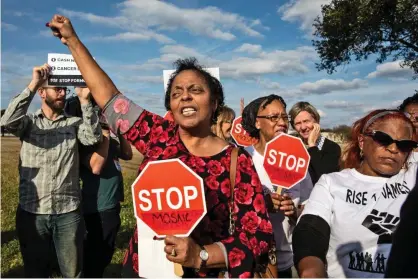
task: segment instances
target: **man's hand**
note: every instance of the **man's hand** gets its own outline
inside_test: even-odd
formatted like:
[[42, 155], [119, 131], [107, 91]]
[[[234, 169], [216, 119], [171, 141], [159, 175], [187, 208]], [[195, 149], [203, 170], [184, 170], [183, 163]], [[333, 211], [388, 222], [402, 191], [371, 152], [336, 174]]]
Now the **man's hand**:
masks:
[[42, 86], [46, 81], [48, 79], [51, 68], [48, 64], [44, 64], [44, 65], [36, 67], [33, 68], [32, 75], [32, 79], [28, 87], [31, 92], [34, 92], [38, 90], [38, 88]]
[[317, 141], [320, 135], [320, 125], [316, 123], [314, 123], [313, 126], [313, 128], [308, 138], [308, 145], [309, 147], [313, 147], [316, 146]]
[[75, 87], [75, 91], [79, 99], [81, 104], [88, 104], [90, 102], [89, 98], [90, 92], [89, 88], [85, 87]]
[[54, 36], [60, 38], [61, 42], [66, 45], [72, 40], [78, 40], [77, 34], [76, 33], [69, 19], [61, 15], [54, 15], [50, 22], [49, 22], [45, 25], [51, 29]]

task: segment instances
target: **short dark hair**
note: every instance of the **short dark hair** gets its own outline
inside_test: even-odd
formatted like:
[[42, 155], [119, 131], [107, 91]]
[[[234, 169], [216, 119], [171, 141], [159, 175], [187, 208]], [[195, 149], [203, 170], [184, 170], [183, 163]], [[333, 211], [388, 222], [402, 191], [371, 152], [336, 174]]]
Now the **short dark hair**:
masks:
[[212, 101], [216, 101], [218, 106], [217, 109], [212, 117], [212, 122], [216, 124], [217, 117], [221, 108], [224, 106], [224, 94], [222, 85], [218, 79], [214, 77], [204, 69], [198, 62], [196, 58], [192, 57], [191, 58], [179, 59], [173, 63], [176, 69], [169, 79], [167, 88], [165, 94], [165, 108], [169, 111], [171, 110], [170, 103], [170, 95], [171, 89], [173, 82], [177, 75], [186, 70], [190, 70], [194, 71], [202, 76], [206, 82], [209, 88]]
[[255, 125], [257, 117], [258, 112], [260, 108], [260, 106], [264, 109], [271, 103], [276, 100], [280, 101], [286, 110], [286, 104], [282, 97], [274, 94], [258, 98], [249, 103], [244, 109], [242, 115], [242, 127], [248, 132], [250, 136], [257, 139], [260, 137], [259, 132]]
[[414, 94], [414, 95], [407, 98], [406, 98], [398, 108], [398, 110], [400, 110], [404, 112], [405, 112], [405, 110], [408, 105], [418, 103], [418, 92]]

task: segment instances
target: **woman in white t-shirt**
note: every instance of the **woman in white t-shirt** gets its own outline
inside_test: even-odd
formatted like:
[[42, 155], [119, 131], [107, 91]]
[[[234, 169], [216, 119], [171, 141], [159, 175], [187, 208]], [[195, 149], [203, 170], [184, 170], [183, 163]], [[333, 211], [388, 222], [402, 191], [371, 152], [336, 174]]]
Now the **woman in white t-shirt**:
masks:
[[242, 115], [242, 126], [250, 135], [259, 140], [254, 145], [246, 148], [246, 149], [252, 157], [256, 170], [259, 176], [265, 192], [265, 197], [272, 197], [266, 199], [266, 203], [270, 209], [270, 218], [273, 228], [276, 245], [277, 263], [279, 274], [278, 278], [292, 278], [293, 254], [291, 244], [291, 234], [296, 223], [298, 206], [305, 203], [308, 198], [313, 187], [311, 179], [308, 173], [305, 179], [290, 189], [283, 189], [282, 195], [276, 194], [277, 188], [272, 185], [263, 165], [264, 158], [263, 156], [267, 142], [282, 133], [287, 133], [289, 123], [289, 119], [286, 113], [286, 104], [280, 96], [274, 95], [270, 95], [265, 97], [261, 97], [248, 104], [244, 109]]
[[405, 164], [411, 152], [418, 144], [413, 140], [414, 128], [410, 120], [401, 111], [385, 110], [375, 110], [354, 123], [351, 138], [345, 153], [344, 171], [323, 175], [314, 188], [293, 234], [293, 244], [295, 264], [301, 277], [383, 277], [392, 243], [392, 234], [399, 222], [400, 209], [409, 192], [415, 185], [417, 164]]

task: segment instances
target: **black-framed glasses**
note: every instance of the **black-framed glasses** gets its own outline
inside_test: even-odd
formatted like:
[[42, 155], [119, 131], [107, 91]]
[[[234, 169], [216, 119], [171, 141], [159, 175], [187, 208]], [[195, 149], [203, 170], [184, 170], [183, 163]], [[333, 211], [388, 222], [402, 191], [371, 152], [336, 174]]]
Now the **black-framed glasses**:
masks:
[[290, 117], [286, 114], [277, 114], [273, 115], [261, 115], [256, 117], [259, 118], [267, 119], [271, 121], [276, 123], [280, 120], [282, 119], [285, 122], [289, 122]]
[[65, 87], [47, 87], [45, 88], [53, 89], [56, 93], [65, 92], [67, 94], [68, 94], [72, 91], [71, 90]]
[[395, 140], [389, 135], [381, 131], [378, 131], [374, 130], [370, 133], [366, 133], [363, 135], [371, 137], [375, 142], [383, 146], [388, 146], [394, 143], [397, 145], [398, 149], [402, 152], [411, 152], [414, 148], [418, 147], [418, 143], [416, 141], [410, 140]]

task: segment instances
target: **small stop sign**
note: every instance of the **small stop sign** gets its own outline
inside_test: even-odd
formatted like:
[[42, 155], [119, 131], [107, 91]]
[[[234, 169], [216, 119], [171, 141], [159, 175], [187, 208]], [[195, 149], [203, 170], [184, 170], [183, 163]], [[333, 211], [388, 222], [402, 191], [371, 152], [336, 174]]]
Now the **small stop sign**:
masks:
[[202, 219], [206, 213], [206, 205], [204, 191], [203, 180], [182, 162], [178, 159], [172, 159], [168, 160], [149, 162], [135, 181], [132, 186], [135, 216], [142, 220], [149, 228], [153, 230], [158, 237], [163, 237], [167, 235], [174, 235], [182, 237], [188, 236]]
[[232, 137], [238, 145], [245, 147], [249, 146], [255, 143], [257, 139], [250, 137], [248, 133], [244, 130], [241, 123], [242, 121], [242, 117], [240, 116], [235, 119], [234, 120], [232, 124], [231, 135]]
[[264, 167], [273, 185], [287, 189], [292, 187], [304, 179], [307, 173], [310, 159], [310, 157], [301, 139], [285, 134], [281, 134], [267, 143], [264, 156]]

